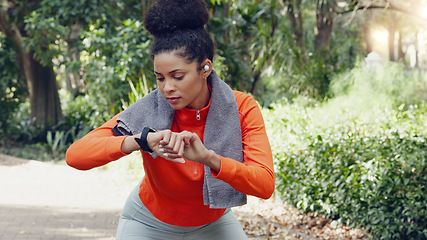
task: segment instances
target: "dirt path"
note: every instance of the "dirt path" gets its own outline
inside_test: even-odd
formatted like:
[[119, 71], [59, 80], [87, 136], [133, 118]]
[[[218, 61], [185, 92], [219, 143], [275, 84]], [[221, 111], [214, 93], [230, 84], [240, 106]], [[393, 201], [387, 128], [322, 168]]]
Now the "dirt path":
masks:
[[[39, 239], [71, 240], [84, 239], [101, 240], [114, 238], [118, 218], [122, 207], [129, 193], [137, 185], [137, 180], [131, 178], [125, 173], [110, 171], [101, 168], [87, 171], [78, 171], [65, 165], [46, 163], [30, 160], [24, 160], [0, 154], [0, 239], [14, 240]], [[250, 239], [361, 239], [361, 231], [340, 226], [336, 227], [330, 227], [330, 221], [301, 214], [294, 209], [273, 200], [264, 201], [250, 197], [248, 205], [233, 209]]]
[[116, 224], [122, 207], [128, 194], [137, 182], [128, 178], [99, 169], [84, 172], [75, 170], [67, 166], [28, 160], [23, 160], [0, 154], [0, 239], [10, 240], [27, 239], [101, 239], [114, 239]]

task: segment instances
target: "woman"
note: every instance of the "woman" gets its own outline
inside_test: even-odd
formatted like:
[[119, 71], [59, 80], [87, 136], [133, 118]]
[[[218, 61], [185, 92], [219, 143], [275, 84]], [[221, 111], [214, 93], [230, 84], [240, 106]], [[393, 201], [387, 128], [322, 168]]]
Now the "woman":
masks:
[[145, 175], [140, 183], [130, 195], [124, 207], [117, 229], [117, 239], [248, 239], [230, 208], [245, 204], [247, 194], [266, 199], [272, 195], [275, 187], [272, 156], [260, 109], [254, 99], [244, 93], [231, 90], [224, 82], [220, 80], [212, 68], [212, 62], [214, 49], [212, 40], [203, 27], [210, 18], [203, 0], [159, 0], [146, 12], [145, 27], [155, 37], [152, 53], [158, 88], [110, 120], [75, 143], [68, 149], [66, 157], [67, 163], [74, 168], [85, 170], [104, 165], [134, 151], [141, 151], [143, 160]]

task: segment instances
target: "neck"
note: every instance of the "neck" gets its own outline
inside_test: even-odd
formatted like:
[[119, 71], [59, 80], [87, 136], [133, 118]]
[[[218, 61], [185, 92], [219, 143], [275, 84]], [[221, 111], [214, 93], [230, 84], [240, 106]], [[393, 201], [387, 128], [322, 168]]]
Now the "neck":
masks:
[[211, 92], [210, 85], [209, 87], [207, 83], [202, 87], [202, 90], [200, 94], [200, 98], [198, 102], [193, 106], [187, 106], [187, 108], [198, 110], [199, 110], [205, 107], [209, 104], [209, 101], [211, 96]]

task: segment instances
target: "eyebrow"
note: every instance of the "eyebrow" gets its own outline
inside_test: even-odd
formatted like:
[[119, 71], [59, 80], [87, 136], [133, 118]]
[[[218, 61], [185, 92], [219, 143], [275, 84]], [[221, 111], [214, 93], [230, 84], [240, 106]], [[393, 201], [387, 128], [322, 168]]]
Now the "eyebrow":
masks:
[[[177, 69], [170, 71], [169, 74], [172, 73], [179, 72], [177, 71], [182, 71], [182, 69]], [[161, 75], [163, 75], [161, 73], [154, 71], [154, 73]]]

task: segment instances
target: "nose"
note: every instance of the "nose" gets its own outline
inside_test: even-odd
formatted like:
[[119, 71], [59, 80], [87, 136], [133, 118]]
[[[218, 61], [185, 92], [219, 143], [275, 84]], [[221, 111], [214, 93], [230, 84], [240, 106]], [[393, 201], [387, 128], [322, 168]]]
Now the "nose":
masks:
[[166, 92], [171, 92], [175, 90], [175, 86], [174, 85], [173, 80], [169, 79], [165, 79], [163, 83], [164, 84], [163, 89]]

